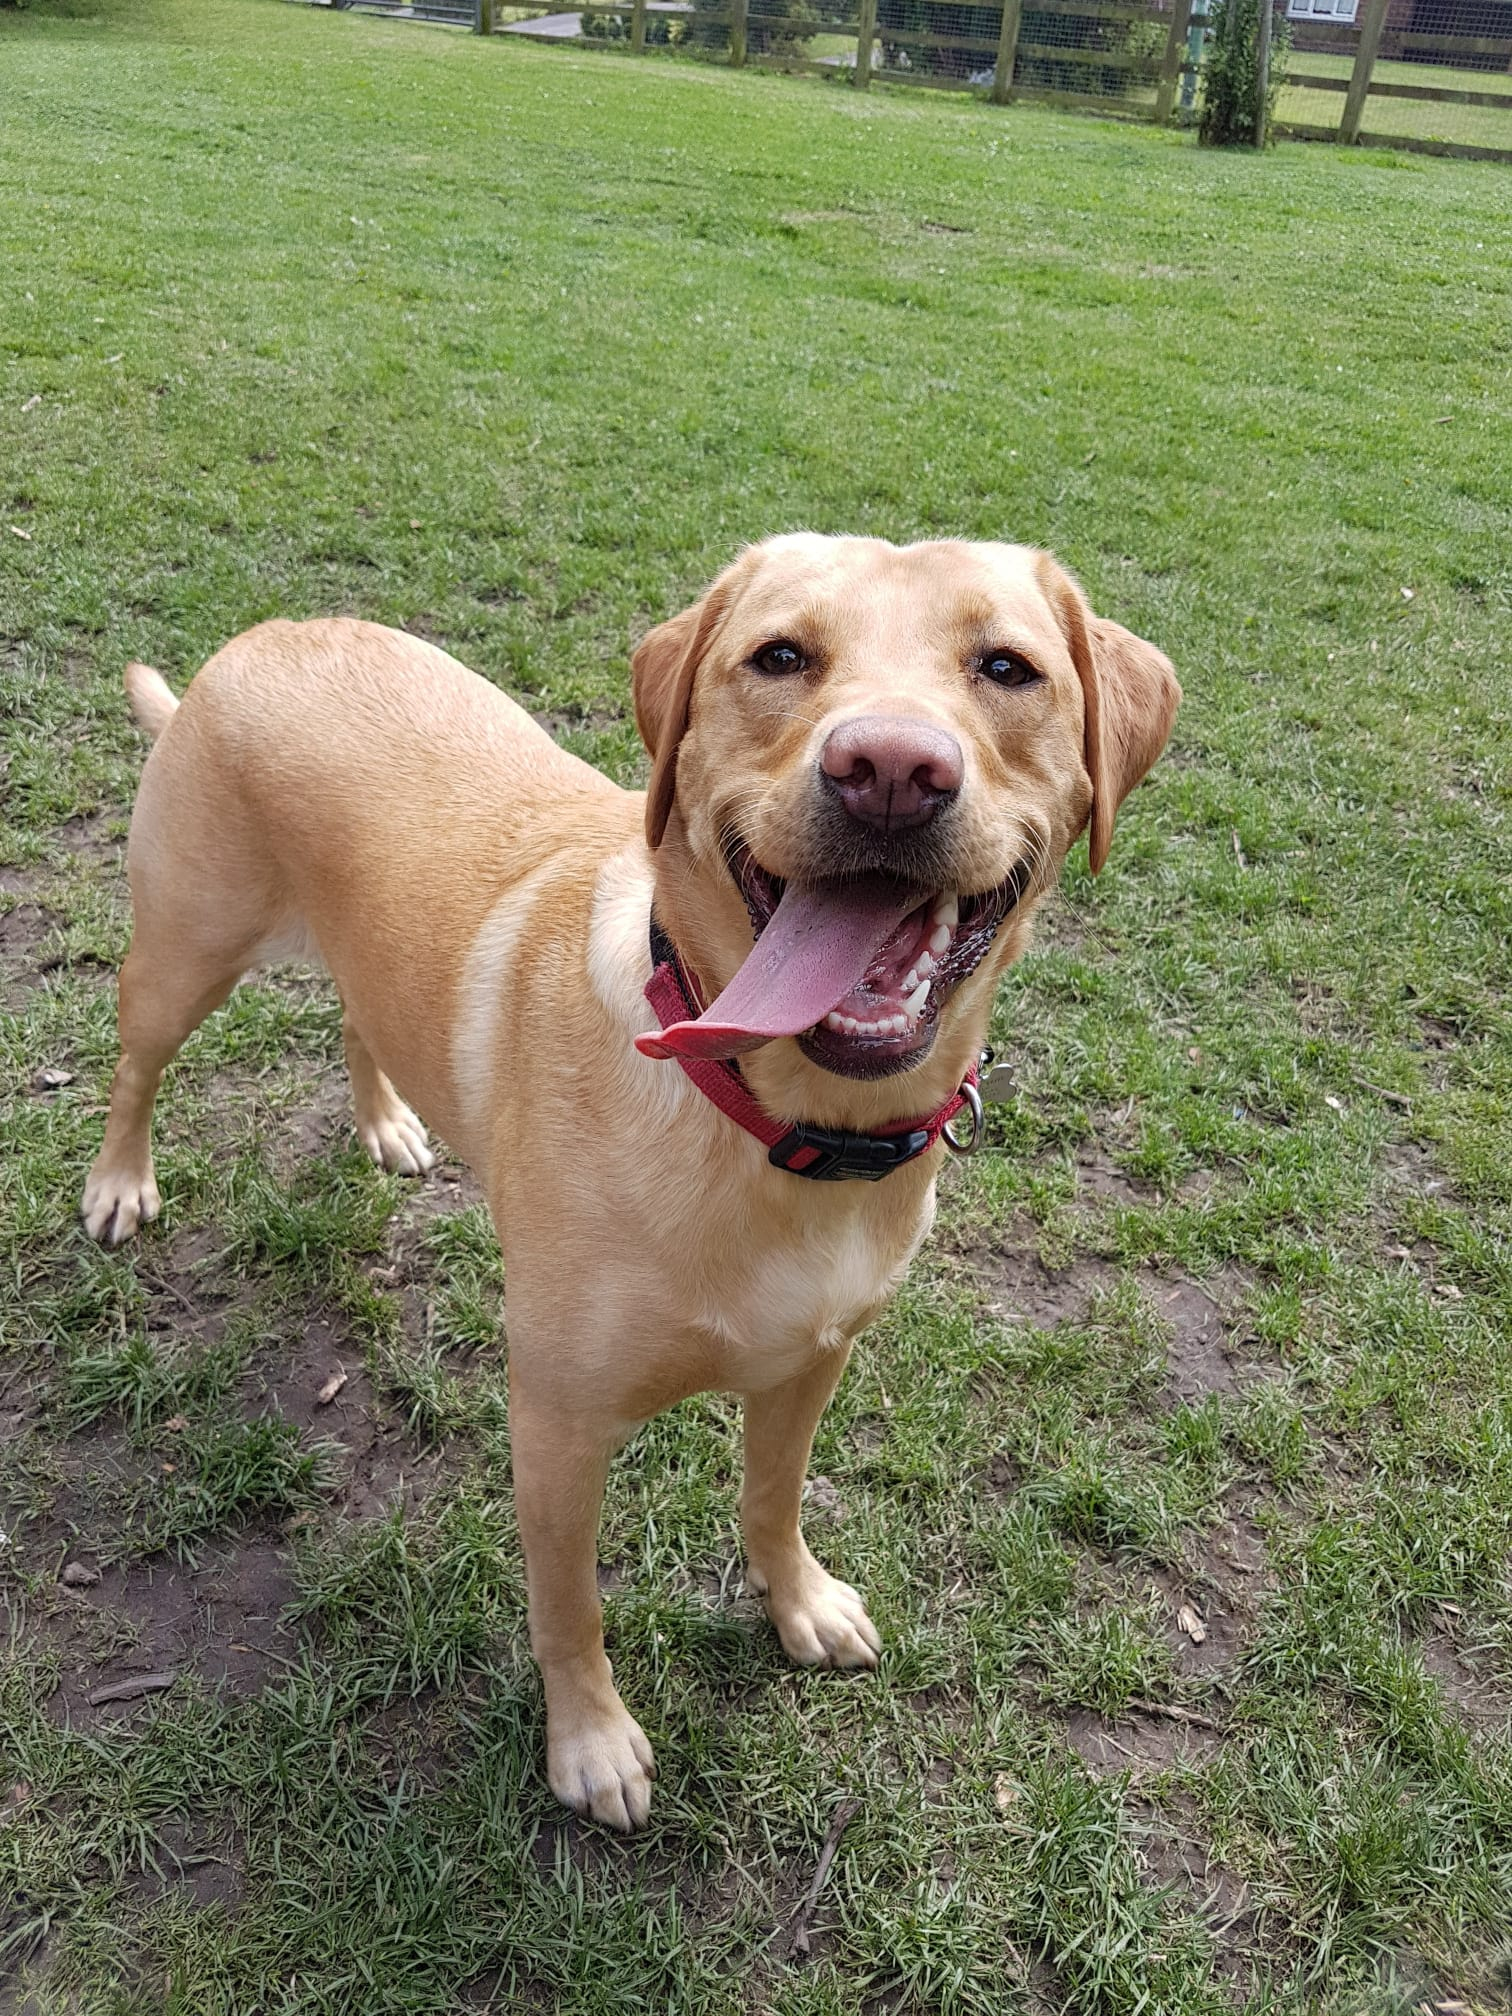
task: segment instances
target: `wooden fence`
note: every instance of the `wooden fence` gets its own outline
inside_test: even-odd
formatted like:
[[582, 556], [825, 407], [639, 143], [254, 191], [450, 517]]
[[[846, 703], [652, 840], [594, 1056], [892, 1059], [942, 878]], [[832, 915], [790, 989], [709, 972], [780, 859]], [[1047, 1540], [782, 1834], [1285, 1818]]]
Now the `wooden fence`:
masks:
[[1512, 161], [1512, 0], [1360, 0], [1359, 13], [1346, 20], [1319, 15], [1291, 21], [1291, 45], [1275, 130], [1287, 136]]
[[1194, 30], [1193, 0], [880, 0], [559, 0], [524, 6], [517, 0], [344, 0], [355, 9], [398, 18], [447, 22], [549, 42], [620, 46], [632, 55], [662, 50], [734, 66], [814, 73], [865, 90], [876, 80], [974, 92], [997, 103], [1028, 99], [1164, 123], [1186, 115], [1192, 105], [1201, 41], [1200, 16]]
[[[584, 46], [618, 46], [633, 56], [662, 51], [729, 65], [812, 73], [864, 90], [877, 80], [972, 92], [1000, 104], [1023, 99], [1165, 124], [1192, 119], [1208, 0], [858, 0], [514, 0], [333, 0], [367, 11]], [[1275, 130], [1281, 135], [1512, 160], [1512, 0], [1272, 0], [1291, 37]]]

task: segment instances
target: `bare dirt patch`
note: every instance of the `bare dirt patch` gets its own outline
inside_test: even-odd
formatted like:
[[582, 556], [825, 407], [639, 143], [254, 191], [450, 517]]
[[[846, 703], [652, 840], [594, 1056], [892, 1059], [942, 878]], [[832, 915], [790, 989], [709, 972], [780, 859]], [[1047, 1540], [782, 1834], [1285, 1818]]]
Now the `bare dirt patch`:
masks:
[[1447, 1187], [1447, 1180], [1436, 1171], [1431, 1148], [1421, 1142], [1406, 1140], [1389, 1142], [1382, 1148], [1380, 1160], [1392, 1187], [1422, 1195], [1440, 1195]]
[[1036, 1229], [1020, 1216], [1008, 1224], [1000, 1245], [969, 1247], [957, 1257], [982, 1288], [987, 1313], [1002, 1319], [1028, 1322], [1039, 1328], [1050, 1328], [1061, 1322], [1080, 1322], [1087, 1316], [1095, 1293], [1111, 1291], [1119, 1278], [1117, 1269], [1106, 1262], [1081, 1255], [1059, 1267], [1047, 1263], [1040, 1254]]
[[18, 1013], [25, 1007], [29, 994], [44, 982], [48, 956], [43, 949], [53, 943], [66, 922], [59, 912], [36, 902], [24, 900], [0, 915], [0, 1009]]
[[1224, 1739], [1221, 1732], [1201, 1721], [1185, 1720], [1137, 1711], [1111, 1722], [1091, 1709], [1075, 1709], [1067, 1716], [1066, 1742], [1092, 1769], [1108, 1773], [1129, 1770], [1156, 1772], [1203, 1761], [1219, 1753]]
[[472, 1172], [463, 1164], [448, 1160], [439, 1162], [425, 1179], [410, 1186], [403, 1203], [390, 1221], [384, 1266], [391, 1272], [381, 1278], [382, 1285], [411, 1280], [426, 1270], [424, 1251], [425, 1231], [436, 1219], [484, 1203], [484, 1195]]
[[[316, 1312], [307, 1318], [296, 1341], [284, 1341], [255, 1361], [253, 1386], [244, 1406], [249, 1418], [271, 1410], [301, 1429], [306, 1445], [317, 1440], [325, 1445], [330, 1486], [325, 1501], [332, 1513], [367, 1520], [390, 1511], [398, 1500], [411, 1510], [428, 1497], [455, 1451], [451, 1443], [420, 1448], [379, 1398], [368, 1374], [362, 1349], [332, 1314]], [[340, 1378], [328, 1401], [320, 1398]]]
[[[271, 1533], [253, 1533], [227, 1545], [208, 1548], [196, 1566], [165, 1556], [100, 1569], [98, 1583], [78, 1589], [59, 1582], [39, 1635], [59, 1657], [59, 1684], [51, 1705], [60, 1721], [86, 1730], [134, 1718], [193, 1675], [209, 1686], [243, 1696], [257, 1692], [275, 1667], [294, 1655], [295, 1639], [280, 1619], [295, 1590], [286, 1547]], [[69, 1562], [88, 1568], [91, 1550], [83, 1546], [70, 1553]]]
[[[1245, 1310], [1253, 1278], [1242, 1268], [1231, 1263], [1204, 1280], [1160, 1274], [1145, 1266], [1133, 1274], [1141, 1295], [1167, 1327], [1167, 1401], [1198, 1403], [1209, 1394], [1236, 1396], [1263, 1371], [1245, 1348], [1252, 1338]], [[958, 1259], [981, 1286], [986, 1313], [1001, 1319], [1028, 1323], [1040, 1329], [1087, 1321], [1097, 1295], [1110, 1293], [1121, 1281], [1120, 1269], [1102, 1259], [1080, 1254], [1060, 1267], [1047, 1262], [1040, 1252], [1033, 1227], [1019, 1219], [1008, 1227], [1000, 1248], [969, 1247]]]
[[157, 1866], [127, 1881], [127, 1893], [141, 1903], [149, 1904], [171, 1895], [182, 1897], [197, 1907], [217, 1906], [231, 1911], [241, 1899], [244, 1881], [242, 1861], [229, 1827], [208, 1831], [201, 1825], [169, 1819], [159, 1824], [154, 1850]]
[[1163, 1633], [1178, 1675], [1196, 1677], [1216, 1677], [1232, 1666], [1240, 1656], [1255, 1609], [1242, 1585], [1237, 1594], [1209, 1580], [1204, 1587], [1195, 1579], [1156, 1571], [1152, 1579], [1161, 1597], [1165, 1621]]
[[1237, 1985], [1244, 1983], [1255, 1941], [1256, 1915], [1247, 1883], [1213, 1859], [1210, 1846], [1195, 1825], [1195, 1804], [1181, 1793], [1157, 1809], [1139, 1801], [1131, 1802], [1131, 1815], [1140, 1831], [1139, 1856], [1150, 1884], [1170, 1891], [1174, 1902], [1204, 1920], [1214, 1939], [1219, 1972]]
[[[313, 1158], [344, 1144], [355, 1135], [349, 1082], [344, 1070], [333, 1070], [320, 1080], [312, 1098], [297, 1108], [278, 1117], [274, 1159], [285, 1163]], [[248, 1108], [265, 1104], [265, 1096], [255, 1082], [244, 1095]]]
[[1473, 1731], [1512, 1735], [1512, 1690], [1505, 1675], [1494, 1671], [1488, 1659], [1462, 1648], [1445, 1629], [1429, 1633], [1419, 1644], [1426, 1671], [1437, 1680], [1450, 1707]]
[[55, 829], [52, 838], [53, 846], [87, 866], [119, 871], [123, 863], [125, 842], [109, 830], [118, 815], [110, 810], [73, 816]]
[[1264, 1530], [1255, 1516], [1262, 1501], [1257, 1494], [1230, 1494], [1223, 1522], [1207, 1535], [1196, 1567], [1201, 1586], [1218, 1587], [1237, 1599], [1237, 1592], [1246, 1589], [1262, 1590], [1270, 1586], [1267, 1548]]
[[1159, 1194], [1155, 1186], [1130, 1176], [1105, 1155], [1095, 1153], [1078, 1159], [1077, 1166], [1078, 1187], [1081, 1192], [1115, 1206], [1140, 1207], [1155, 1201]]
[[1140, 1275], [1141, 1291], [1169, 1328], [1167, 1351], [1168, 1390], [1172, 1400], [1196, 1402], [1210, 1394], [1233, 1395], [1242, 1390], [1245, 1366], [1236, 1349], [1248, 1333], [1242, 1311], [1250, 1280], [1243, 1270], [1231, 1264], [1205, 1280], [1158, 1276], [1145, 1269]]

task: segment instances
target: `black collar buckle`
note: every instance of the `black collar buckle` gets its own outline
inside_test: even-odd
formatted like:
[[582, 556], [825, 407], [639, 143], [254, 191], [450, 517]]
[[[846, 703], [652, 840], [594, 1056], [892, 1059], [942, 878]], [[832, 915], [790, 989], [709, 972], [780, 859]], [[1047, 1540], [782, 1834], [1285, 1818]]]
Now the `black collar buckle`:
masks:
[[931, 1145], [933, 1136], [927, 1128], [916, 1128], [894, 1135], [868, 1135], [797, 1123], [769, 1151], [769, 1160], [774, 1166], [812, 1180], [831, 1181], [850, 1179], [877, 1181], [924, 1153]]

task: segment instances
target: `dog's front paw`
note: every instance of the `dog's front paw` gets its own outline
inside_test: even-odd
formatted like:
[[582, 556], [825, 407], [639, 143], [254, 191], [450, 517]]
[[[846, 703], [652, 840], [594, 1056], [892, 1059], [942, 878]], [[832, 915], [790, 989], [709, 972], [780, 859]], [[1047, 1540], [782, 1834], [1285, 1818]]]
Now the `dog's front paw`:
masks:
[[651, 1744], [617, 1698], [611, 1712], [564, 1729], [551, 1717], [548, 1730], [548, 1780], [555, 1795], [574, 1811], [627, 1833], [644, 1825], [649, 1815], [651, 1786], [656, 1770]]
[[809, 1556], [789, 1572], [769, 1579], [753, 1566], [747, 1576], [751, 1587], [765, 1598], [766, 1608], [788, 1656], [798, 1664], [840, 1668], [876, 1668], [882, 1642], [859, 1593], [851, 1586], [831, 1577]]
[[378, 1166], [391, 1173], [421, 1177], [434, 1166], [435, 1160], [424, 1125], [413, 1111], [401, 1102], [396, 1101], [376, 1114], [358, 1115], [357, 1128], [363, 1147]]
[[85, 1227], [92, 1239], [113, 1248], [132, 1236], [140, 1226], [156, 1218], [162, 1206], [150, 1163], [144, 1171], [106, 1167], [98, 1160], [87, 1178], [81, 1209]]

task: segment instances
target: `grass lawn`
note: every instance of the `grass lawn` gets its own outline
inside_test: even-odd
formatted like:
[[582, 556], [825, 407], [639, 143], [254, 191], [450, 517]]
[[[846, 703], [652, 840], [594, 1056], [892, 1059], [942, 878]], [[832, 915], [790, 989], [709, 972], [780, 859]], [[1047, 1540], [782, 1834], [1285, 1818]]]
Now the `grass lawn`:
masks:
[[[1512, 180], [1497, 166], [1287, 146], [1262, 159], [1044, 111], [550, 50], [255, 0], [75, 0], [0, 16], [0, 1526], [10, 1654], [0, 1670], [0, 2010], [119, 2012], [1009, 2012], [1133, 2016], [1507, 2006], [1512, 1883], [1512, 895], [1507, 684]], [[662, 1764], [651, 1831], [628, 1845], [567, 1818], [548, 1795], [510, 1500], [498, 1260], [475, 1190], [455, 1166], [422, 1187], [375, 1175], [352, 1149], [329, 989], [292, 970], [247, 987], [187, 1047], [160, 1114], [161, 1223], [122, 1256], [92, 1250], [74, 1221], [114, 1056], [112, 971], [127, 941], [120, 849], [142, 753], [119, 690], [133, 655], [182, 680], [226, 637], [264, 616], [350, 610], [422, 631], [520, 695], [571, 746], [632, 781], [627, 649], [749, 537], [789, 526], [1041, 540], [1078, 568], [1098, 606], [1163, 644], [1188, 690], [1173, 751], [1132, 802], [1101, 880], [1079, 858], [1035, 952], [1004, 988], [994, 1038], [1019, 1078], [977, 1163], [948, 1173], [939, 1233], [894, 1311], [864, 1343], [820, 1436], [809, 1533], [828, 1564], [865, 1588], [889, 1649], [874, 1679], [794, 1673], [740, 1581], [733, 1512], [738, 1420], [711, 1398], [648, 1428], [615, 1469], [603, 1541], [612, 1658]], [[802, 1960], [789, 1936], [837, 1804], [855, 1800]]]
[[[1380, 95], [1374, 88], [1367, 99], [1361, 128], [1369, 135], [1405, 137], [1512, 151], [1512, 74], [1455, 69], [1418, 62], [1378, 60], [1372, 74], [1372, 86], [1390, 84], [1494, 94], [1506, 100], [1497, 106], [1473, 106]], [[1319, 125], [1337, 128], [1344, 109], [1344, 93], [1289, 86], [1279, 94], [1276, 117], [1280, 124]], [[1347, 81], [1353, 69], [1352, 57], [1293, 50], [1288, 59], [1288, 74], [1330, 77]]]

